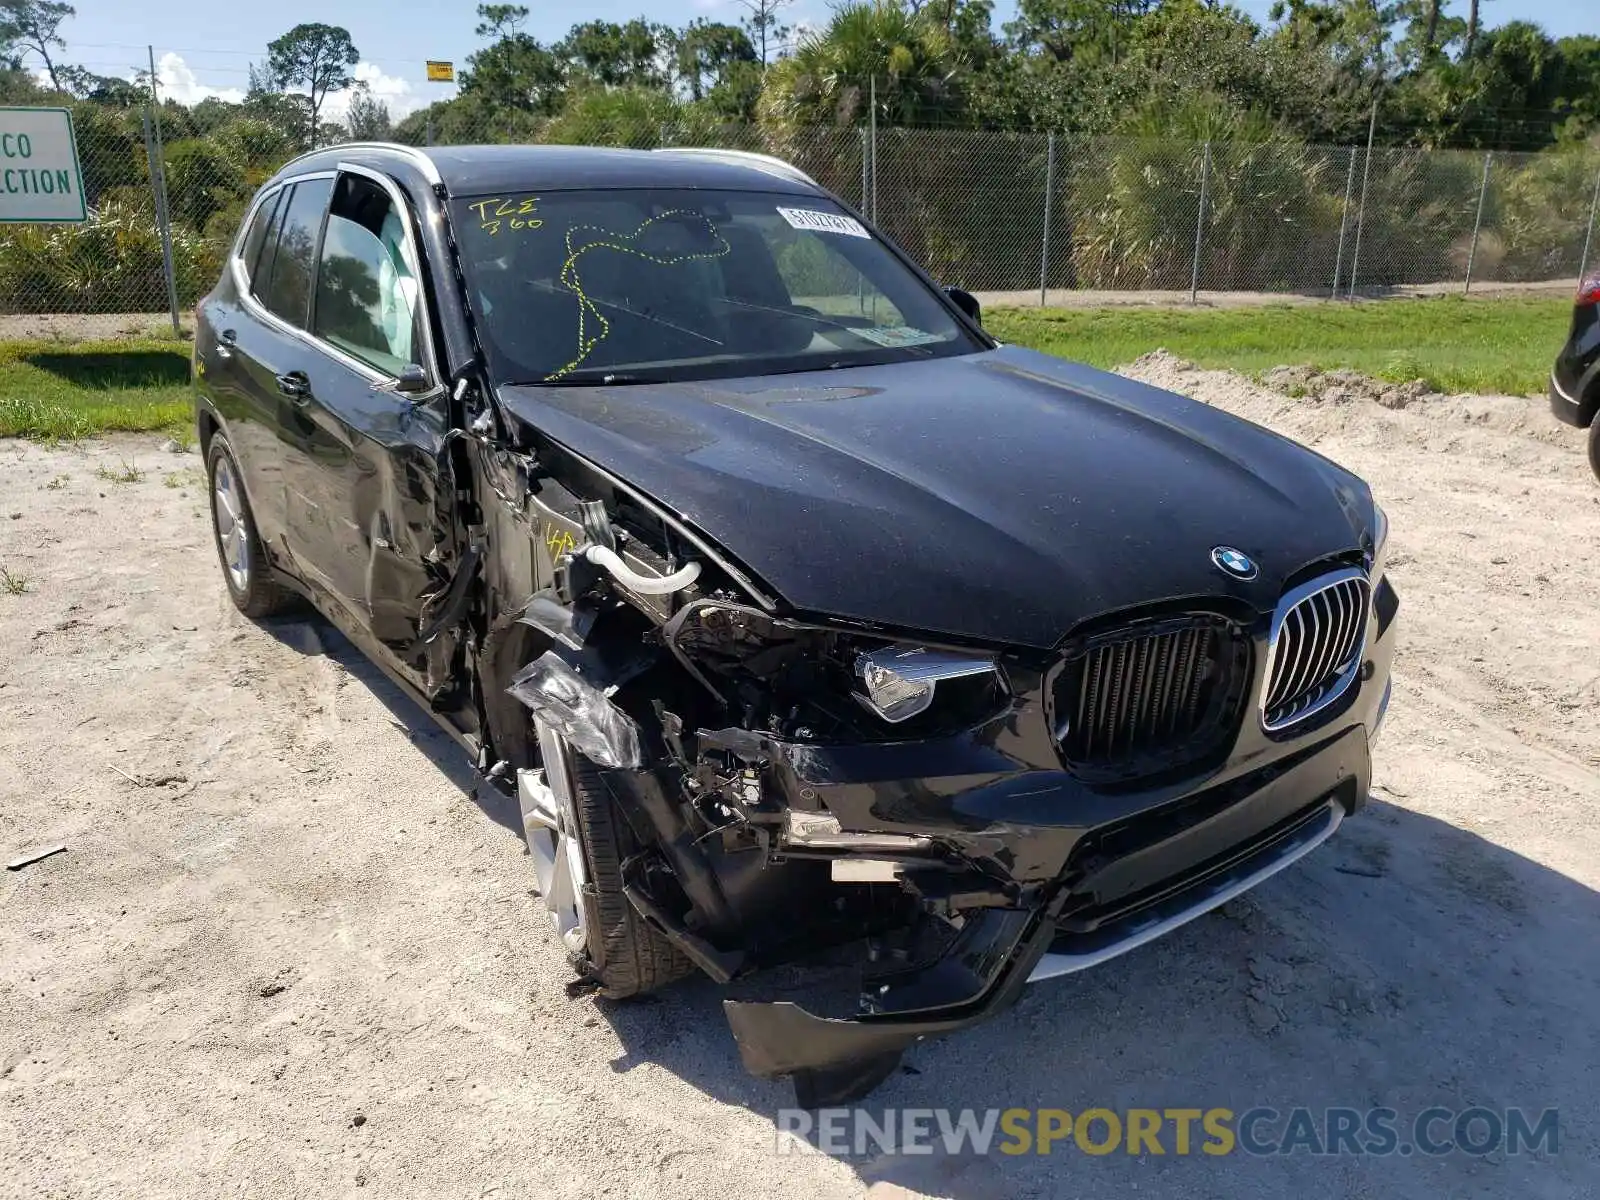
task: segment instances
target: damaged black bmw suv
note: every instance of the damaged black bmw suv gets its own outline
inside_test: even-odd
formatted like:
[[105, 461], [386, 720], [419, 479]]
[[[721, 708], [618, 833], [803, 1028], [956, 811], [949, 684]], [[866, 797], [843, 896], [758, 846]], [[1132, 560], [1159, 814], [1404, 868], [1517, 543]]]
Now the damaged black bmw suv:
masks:
[[789, 164], [737, 152], [344, 145], [293, 160], [259, 191], [217, 286], [198, 307], [197, 416], [225, 585], [246, 615], [270, 614], [292, 593], [308, 597], [456, 737], [488, 782], [518, 802], [539, 888], [574, 968], [611, 997], [644, 992], [698, 969], [722, 982], [820, 953], [859, 957], [860, 985], [842, 1013], [814, 1013], [792, 1003], [726, 1002], [743, 1061], [758, 1075], [793, 1076], [804, 1103], [836, 1102], [871, 1089], [910, 1042], [992, 1016], [1028, 982], [1093, 966], [1175, 928], [1275, 873], [1325, 840], [1367, 797], [1371, 746], [1386, 710], [1398, 599], [1384, 573], [1386, 519], [1362, 480], [1308, 450], [1199, 402], [990, 339], [971, 295], [938, 287], [861, 217]]

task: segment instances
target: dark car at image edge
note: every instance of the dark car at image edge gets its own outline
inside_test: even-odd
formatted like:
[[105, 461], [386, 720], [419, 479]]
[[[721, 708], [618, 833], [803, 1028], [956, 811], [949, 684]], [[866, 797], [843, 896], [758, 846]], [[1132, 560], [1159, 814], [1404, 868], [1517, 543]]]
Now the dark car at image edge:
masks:
[[1568, 338], [1557, 357], [1550, 377], [1549, 396], [1553, 413], [1563, 422], [1588, 431], [1588, 459], [1596, 477], [1600, 478], [1600, 412], [1600, 271], [1588, 275], [1580, 284], [1576, 298]]
[[[1095, 966], [1213, 909], [1313, 850], [1367, 800], [1371, 745], [1387, 711], [1398, 599], [1384, 572], [1387, 521], [1363, 481], [1315, 453], [1200, 402], [990, 339], [971, 295], [937, 286], [856, 212], [789, 164], [737, 151], [356, 145], [313, 152], [286, 165], [257, 194], [217, 287], [199, 304], [195, 355], [197, 417], [225, 586], [243, 613], [263, 618], [297, 595], [310, 600], [464, 747], [487, 784], [518, 804], [538, 889], [573, 968], [604, 995], [623, 999], [699, 970], [748, 997], [724, 1003], [744, 1063], [757, 1075], [792, 1076], [803, 1104], [841, 1102], [875, 1087], [911, 1042], [993, 1016], [1030, 982]], [[849, 973], [849, 995], [820, 1011], [762, 998], [763, 968], [798, 961]]]

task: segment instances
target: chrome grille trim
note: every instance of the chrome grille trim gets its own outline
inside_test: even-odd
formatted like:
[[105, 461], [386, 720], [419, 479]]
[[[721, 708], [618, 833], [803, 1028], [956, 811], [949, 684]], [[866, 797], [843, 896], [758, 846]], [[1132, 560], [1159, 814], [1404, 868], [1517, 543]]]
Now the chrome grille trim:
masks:
[[1364, 650], [1371, 595], [1370, 582], [1362, 570], [1351, 567], [1325, 574], [1284, 594], [1273, 613], [1260, 705], [1263, 728], [1272, 733], [1308, 718], [1337, 701], [1356, 678]]

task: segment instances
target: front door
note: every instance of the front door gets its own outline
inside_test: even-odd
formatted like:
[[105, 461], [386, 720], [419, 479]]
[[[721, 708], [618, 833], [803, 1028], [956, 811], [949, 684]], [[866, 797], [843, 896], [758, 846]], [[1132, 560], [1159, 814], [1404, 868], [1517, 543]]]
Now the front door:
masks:
[[[376, 176], [348, 168], [337, 176], [319, 248], [308, 331], [318, 350], [307, 362], [304, 397], [292, 415], [291, 434], [304, 455], [304, 477], [297, 481], [301, 530], [296, 533], [299, 557], [361, 627], [394, 656], [391, 662], [423, 686], [421, 657], [414, 652], [428, 598], [442, 592], [457, 554], [447, 454], [448, 405], [431, 352], [410, 214], [396, 186]], [[402, 394], [396, 385], [407, 368], [421, 368], [421, 389]]]

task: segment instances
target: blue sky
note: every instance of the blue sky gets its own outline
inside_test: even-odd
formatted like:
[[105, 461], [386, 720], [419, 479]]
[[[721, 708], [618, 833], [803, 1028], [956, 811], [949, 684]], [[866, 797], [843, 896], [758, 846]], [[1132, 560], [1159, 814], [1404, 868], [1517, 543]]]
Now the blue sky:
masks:
[[[449, 86], [424, 82], [425, 59], [452, 59], [459, 65], [480, 43], [473, 33], [475, 0], [444, 3], [413, 0], [322, 0], [317, 4], [218, 3], [214, 0], [77, 0], [77, 14], [61, 27], [68, 44], [65, 61], [84, 63], [102, 74], [126, 75], [144, 62], [144, 45], [154, 44], [162, 84], [173, 97], [192, 102], [215, 92], [231, 98], [246, 87], [248, 63], [264, 58], [265, 44], [299, 21], [319, 21], [348, 27], [363, 59], [358, 72], [387, 103], [394, 117], [454, 93]], [[734, 22], [743, 11], [734, 0], [690, 0], [682, 4], [659, 0], [590, 0], [580, 5], [557, 5], [544, 0], [525, 0], [532, 11], [528, 30], [542, 40], [555, 40], [577, 19], [625, 20], [640, 13], [654, 20], [679, 26], [698, 16]], [[1600, 7], [1591, 0], [1483, 0], [1484, 18], [1489, 25], [1520, 17], [1537, 21], [1553, 34], [1600, 33]], [[829, 12], [826, 0], [798, 0], [784, 11], [787, 22], [822, 23]], [[1239, 0], [1240, 6], [1264, 21], [1272, 0]], [[1011, 0], [996, 0], [996, 25], [1010, 18], [1015, 7]], [[1466, 0], [1449, 0], [1448, 11], [1465, 14]]]

